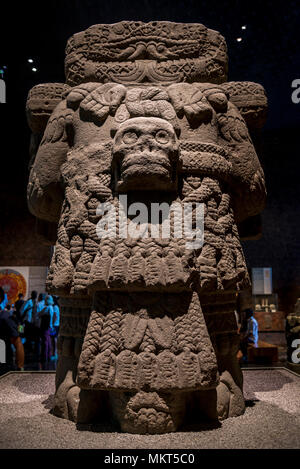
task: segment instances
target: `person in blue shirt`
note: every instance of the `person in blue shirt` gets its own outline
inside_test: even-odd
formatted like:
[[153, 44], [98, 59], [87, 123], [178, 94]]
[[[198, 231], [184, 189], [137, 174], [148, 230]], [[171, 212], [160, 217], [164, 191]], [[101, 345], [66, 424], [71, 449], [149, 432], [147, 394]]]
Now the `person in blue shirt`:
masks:
[[27, 300], [21, 309], [21, 318], [25, 323], [27, 322], [31, 324], [33, 321], [33, 317], [35, 316], [35, 312], [37, 303], [37, 294], [36, 290], [31, 292], [31, 297]]
[[2, 287], [0, 287], [0, 310], [6, 309], [5, 308], [8, 302], [8, 298], [6, 293], [4, 291]]
[[45, 299], [47, 295], [45, 294], [47, 293], [40, 293], [38, 296], [38, 309], [42, 310], [45, 305]]
[[53, 328], [53, 322], [54, 308], [53, 310], [54, 303], [53, 299], [51, 295], [47, 295], [45, 299], [45, 306], [39, 313], [40, 322], [41, 342], [41, 360], [42, 364], [46, 364], [50, 360], [52, 347], [51, 340], [51, 331]]
[[51, 330], [52, 346], [52, 360], [56, 360], [57, 358], [57, 339], [59, 330], [60, 318], [60, 311], [58, 302], [58, 298], [57, 296], [53, 296], [54, 303], [53, 310], [53, 326]]
[[254, 316], [253, 310], [250, 309], [246, 311], [247, 325], [247, 327], [246, 336], [249, 344], [253, 344], [256, 348], [258, 344], [258, 323]]
[[21, 321], [25, 326], [24, 330], [24, 334], [26, 341], [26, 347], [28, 351], [32, 351], [32, 345], [35, 345], [34, 349], [37, 350], [37, 339], [38, 341], [37, 333], [35, 325], [37, 317], [37, 292], [32, 290], [30, 299], [28, 299], [22, 307], [20, 311]]
[[254, 313], [252, 309], [247, 309], [245, 310], [246, 318], [246, 327], [244, 332], [243, 330], [243, 335], [241, 343], [241, 349], [243, 353], [243, 360], [246, 364], [248, 360], [248, 346], [250, 345], [256, 347], [258, 346], [258, 323], [256, 319], [254, 317]]

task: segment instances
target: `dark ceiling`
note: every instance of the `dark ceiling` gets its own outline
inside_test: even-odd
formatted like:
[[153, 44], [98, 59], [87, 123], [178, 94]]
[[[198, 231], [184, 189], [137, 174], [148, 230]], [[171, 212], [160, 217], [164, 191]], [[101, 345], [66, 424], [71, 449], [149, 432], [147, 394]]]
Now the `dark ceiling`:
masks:
[[[51, 0], [47, 1], [7, 2], [2, 20], [2, 45], [0, 55], [0, 66], [7, 65], [6, 75], [8, 91], [8, 103], [25, 96], [30, 88], [37, 83], [64, 80], [63, 64], [66, 41], [72, 34], [97, 23], [111, 23], [126, 19], [148, 21], [161, 19], [182, 22], [199, 22], [222, 33], [227, 40], [230, 63], [229, 76], [230, 80], [250, 80], [259, 82], [266, 88], [270, 103], [270, 111], [267, 126], [271, 128], [281, 127], [290, 127], [300, 123], [299, 109], [291, 100], [291, 82], [300, 75], [299, 31], [300, 17], [300, 1], [242, 0], [129, 0], [125, 1], [107, 0]], [[35, 74], [26, 60], [32, 57], [38, 70]], [[247, 25], [247, 30], [241, 30], [241, 25]], [[242, 37], [243, 41], [237, 42], [237, 37]]]
[[[269, 101], [269, 113], [265, 131], [290, 130], [297, 136], [300, 125], [300, 105], [292, 102], [292, 81], [300, 77], [299, 27], [300, 21], [300, 3], [296, 0], [250, 0], [122, 0], [49, 0], [45, 2], [41, 1], [7, 2], [1, 5], [2, 23], [1, 33], [0, 68], [6, 66], [4, 77], [7, 88], [7, 104], [0, 104], [1, 145], [3, 155], [1, 165], [6, 168], [5, 174], [13, 178], [13, 182], [2, 176], [2, 185], [24, 192], [27, 176], [29, 133], [24, 112], [27, 93], [31, 87], [39, 83], [64, 81], [64, 51], [67, 39], [73, 34], [97, 23], [111, 23], [126, 19], [148, 21], [160, 19], [181, 22], [199, 22], [222, 33], [227, 41], [229, 57], [229, 80], [246, 80], [259, 82], [265, 87]], [[30, 57], [34, 60], [33, 65], [27, 62]], [[33, 66], [37, 67], [37, 72], [32, 71]], [[240, 28], [246, 24], [246, 31]], [[242, 41], [238, 42], [237, 37], [242, 37]]]

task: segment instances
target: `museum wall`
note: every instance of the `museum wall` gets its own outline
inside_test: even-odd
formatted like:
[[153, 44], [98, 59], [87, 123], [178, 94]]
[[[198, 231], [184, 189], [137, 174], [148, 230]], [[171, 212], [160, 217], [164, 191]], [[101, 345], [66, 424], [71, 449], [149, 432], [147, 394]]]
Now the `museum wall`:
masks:
[[300, 237], [299, 218], [299, 200], [297, 195], [299, 184], [299, 159], [295, 156], [299, 154], [298, 143], [298, 130], [292, 129], [277, 129], [264, 131], [256, 140], [256, 145], [260, 159], [264, 168], [268, 195], [266, 207], [262, 214], [262, 234], [259, 240], [242, 242], [248, 267], [272, 267], [273, 273], [273, 291], [278, 294], [279, 309], [287, 313], [292, 311], [300, 292], [300, 271], [299, 258], [300, 252], [299, 241]]
[[[26, 194], [21, 190], [9, 190], [14, 186], [10, 185], [1, 185], [0, 200], [1, 225], [0, 226], [0, 266], [48, 266], [50, 261], [51, 248], [43, 244], [36, 232], [36, 222], [34, 217], [29, 213], [26, 202]], [[26, 169], [24, 172], [24, 180], [27, 175]]]

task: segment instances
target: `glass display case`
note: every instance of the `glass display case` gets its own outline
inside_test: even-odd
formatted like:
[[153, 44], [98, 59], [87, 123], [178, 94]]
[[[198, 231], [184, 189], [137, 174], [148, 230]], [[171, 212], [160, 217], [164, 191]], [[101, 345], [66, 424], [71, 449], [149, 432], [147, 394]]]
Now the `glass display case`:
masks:
[[278, 295], [276, 294], [265, 294], [263, 295], [253, 295], [253, 302], [254, 310], [257, 312], [274, 312], [278, 311]]

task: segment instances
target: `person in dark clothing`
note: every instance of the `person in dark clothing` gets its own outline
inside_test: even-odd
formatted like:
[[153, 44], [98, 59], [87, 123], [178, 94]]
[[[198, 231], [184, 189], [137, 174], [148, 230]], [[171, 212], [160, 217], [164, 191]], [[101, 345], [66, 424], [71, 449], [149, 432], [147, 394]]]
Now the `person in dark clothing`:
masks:
[[[39, 331], [36, 330], [35, 323], [37, 319], [37, 292], [32, 290], [31, 294], [31, 298], [27, 300], [21, 309], [21, 322], [24, 323], [25, 329], [24, 333], [26, 340], [26, 346], [27, 350], [31, 352], [33, 351], [37, 352], [39, 339]], [[34, 343], [34, 348], [32, 347]]]
[[7, 303], [8, 303], [8, 299], [7, 295], [4, 291], [2, 287], [0, 287], [0, 309], [4, 309]]
[[45, 306], [42, 311], [39, 312], [40, 321], [41, 343], [41, 363], [46, 363], [50, 361], [51, 355], [52, 346], [51, 341], [51, 331], [53, 327], [53, 316], [54, 312], [53, 307], [54, 303], [53, 299], [51, 295], [47, 295], [45, 299]]
[[21, 323], [21, 315], [20, 311], [25, 302], [24, 299], [24, 295], [21, 293], [18, 294], [18, 299], [15, 303], [15, 315], [18, 322], [19, 323]]
[[6, 353], [7, 361], [12, 361], [11, 344], [13, 344], [15, 348], [16, 352], [16, 364], [18, 370], [23, 371], [24, 369], [24, 349], [18, 330], [18, 326], [16, 322], [7, 309], [2, 309], [0, 312], [0, 339], [4, 341], [6, 345]]
[[54, 360], [58, 358], [57, 355], [57, 339], [59, 330], [60, 318], [60, 311], [59, 307], [58, 298], [57, 296], [53, 296], [54, 305], [53, 308], [53, 319], [51, 333], [50, 332], [52, 343], [52, 355], [51, 359]]
[[5, 311], [6, 309], [9, 313], [11, 317], [12, 315], [13, 311], [12, 307], [10, 303], [9, 303], [5, 306]]

